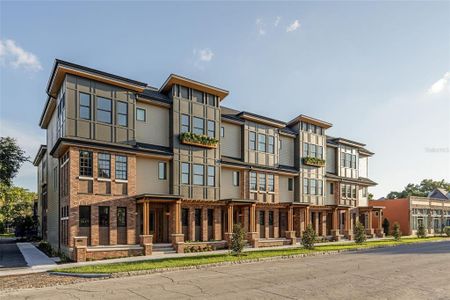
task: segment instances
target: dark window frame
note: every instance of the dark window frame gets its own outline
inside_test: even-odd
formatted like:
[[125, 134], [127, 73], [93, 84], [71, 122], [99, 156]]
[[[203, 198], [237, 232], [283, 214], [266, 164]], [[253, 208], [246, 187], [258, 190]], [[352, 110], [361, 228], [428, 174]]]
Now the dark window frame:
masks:
[[[101, 97], [97, 96], [96, 106], [96, 121], [102, 123], [108, 124], [112, 124], [112, 103], [112, 99]], [[105, 104], [107, 102], [109, 102], [109, 110], [102, 108], [99, 107], [101, 101], [102, 101], [105, 100]], [[109, 115], [109, 121], [107, 120], [103, 120], [99, 117], [103, 114], [100, 113], [108, 113]]]
[[[203, 135], [205, 134], [205, 120], [202, 118], [197, 117], [193, 117], [193, 133]], [[197, 126], [196, 121], [201, 121], [202, 126], [200, 127]]]
[[[180, 180], [181, 184], [190, 184], [190, 164], [188, 163], [183, 162], [182, 164], [181, 162], [181, 171]], [[184, 167], [186, 167], [187, 165], [187, 172]], [[184, 179], [188, 178], [187, 179], [187, 180]]]
[[[93, 177], [93, 151], [81, 150], [79, 152], [79, 176], [89, 177]], [[88, 157], [84, 157], [83, 153], [87, 153]]]
[[[123, 101], [117, 101], [116, 104], [116, 124], [123, 127], [127, 127], [128, 125], [128, 103]], [[125, 108], [125, 112], [122, 112], [120, 107]], [[125, 119], [125, 123], [122, 123], [122, 117], [126, 118]], [[123, 105], [125, 106], [122, 106]]]
[[[127, 207], [117, 207], [117, 227], [127, 227]], [[120, 214], [124, 213], [123, 214], [123, 215]]]
[[294, 179], [292, 178], [288, 178], [288, 191], [293, 191], [293, 183]]
[[207, 120], [207, 136], [210, 137], [215, 138], [215, 126], [216, 122], [212, 120]]
[[110, 207], [108, 206], [99, 206], [98, 209], [98, 226], [101, 227], [109, 227], [110, 225]]
[[158, 162], [158, 179], [161, 180], [167, 180], [167, 162], [160, 162], [162, 161]]
[[[111, 155], [108, 153], [98, 153], [97, 157], [98, 173], [98, 177], [101, 178], [110, 179], [111, 177]], [[104, 175], [106, 172], [106, 176]]]
[[[147, 122], [147, 110], [145, 108], [137, 107], [136, 108], [136, 120], [140, 122]], [[139, 113], [138, 113], [139, 111], [143, 112], [143, 119], [140, 119], [139, 117]]]
[[215, 170], [216, 170], [215, 166], [207, 166], [207, 186], [215, 186], [215, 182], [216, 182], [215, 178], [216, 178], [215, 174]]
[[116, 155], [115, 158], [116, 158], [115, 163], [115, 178], [119, 180], [127, 180], [128, 178], [128, 157], [124, 155]]
[[[81, 206], [80, 204], [79, 209], [79, 227], [91, 227], [91, 206]], [[87, 211], [82, 211], [85, 210]]]
[[232, 180], [233, 186], [240, 186], [240, 172], [238, 171], [233, 171], [232, 174]]
[[[190, 132], [190, 116], [186, 114], [182, 114], [181, 116], [181, 120], [180, 125], [181, 125], [180, 130], [181, 133], [188, 132]], [[187, 122], [187, 123], [185, 122], [186, 120]]]
[[[205, 166], [201, 164], [193, 164], [193, 184], [196, 185], [204, 185], [205, 183]], [[200, 178], [201, 178], [201, 183], [196, 181], [196, 180]], [[201, 172], [197, 172], [197, 170], [201, 170]]]
[[[85, 120], [91, 120], [91, 108], [92, 104], [91, 99], [91, 94], [80, 92], [79, 93], [79, 118]], [[83, 104], [83, 100], [82, 95], [88, 97], [88, 104]], [[83, 117], [83, 109], [86, 109], [88, 114], [88, 117]]]
[[252, 131], [250, 131], [249, 134], [249, 149], [251, 150], [255, 150], [256, 152], [256, 132]]

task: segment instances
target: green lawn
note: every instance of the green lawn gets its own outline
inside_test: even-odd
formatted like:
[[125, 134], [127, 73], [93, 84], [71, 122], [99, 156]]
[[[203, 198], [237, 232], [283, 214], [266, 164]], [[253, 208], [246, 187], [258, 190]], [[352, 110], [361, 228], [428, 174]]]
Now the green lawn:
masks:
[[252, 251], [246, 252], [243, 256], [239, 257], [227, 254], [214, 254], [177, 258], [171, 258], [133, 262], [105, 264], [91, 265], [78, 267], [57, 269], [52, 271], [75, 273], [112, 273], [136, 271], [160, 269], [181, 267], [194, 266], [226, 262], [252, 260], [271, 257], [279, 257], [313, 253], [318, 252], [325, 252], [343, 250], [362, 249], [416, 243], [425, 242], [444, 239], [440, 237], [432, 237], [424, 239], [410, 238], [404, 238], [400, 241], [389, 240], [377, 241], [369, 241], [363, 244], [350, 243], [330, 245], [324, 245], [318, 246], [313, 250], [308, 250], [301, 248], [295, 248], [272, 250]]
[[2, 233], [4, 234], [0, 234], [0, 238], [3, 237], [8, 238], [16, 236], [12, 233]]

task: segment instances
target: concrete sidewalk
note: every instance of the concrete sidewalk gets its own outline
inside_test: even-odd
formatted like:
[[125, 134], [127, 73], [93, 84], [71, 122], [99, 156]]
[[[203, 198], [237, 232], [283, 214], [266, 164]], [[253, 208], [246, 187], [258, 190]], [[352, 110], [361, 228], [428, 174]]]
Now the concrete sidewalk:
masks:
[[[70, 263], [58, 265], [29, 243], [20, 243], [23, 244], [30, 244], [37, 251], [47, 259], [37, 260], [41, 262], [40, 264], [36, 264], [30, 268], [4, 271], [0, 271], [0, 276], [19, 275], [34, 273], [44, 272], [57, 268], [55, 267], [68, 268], [90, 265], [107, 264], [144, 261], [155, 260], [170, 258], [189, 257], [214, 254], [225, 254], [229, 252], [229, 250], [220, 250], [209, 252], [185, 253], [171, 253], [167, 254], [161, 253], [154, 253], [150, 256], [139, 256], [102, 260]], [[244, 252], [259, 251], [266, 251], [284, 249], [290, 249], [303, 247], [298, 243], [295, 245], [291, 245], [275, 247], [259, 248], [253, 248], [249, 247], [244, 249]], [[336, 242], [317, 243], [316, 246], [325, 245], [331, 245], [353, 243], [354, 241], [343, 240]], [[374, 238], [369, 241], [387, 240], [391, 239], [393, 238]], [[31, 247], [26, 246], [22, 248], [32, 253]], [[26, 256], [25, 258], [28, 262]]]

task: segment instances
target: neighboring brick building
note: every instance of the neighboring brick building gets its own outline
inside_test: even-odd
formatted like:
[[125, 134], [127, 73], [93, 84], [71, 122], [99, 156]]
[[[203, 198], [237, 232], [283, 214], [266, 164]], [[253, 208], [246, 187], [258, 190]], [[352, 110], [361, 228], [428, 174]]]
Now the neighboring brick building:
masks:
[[286, 122], [243, 111], [237, 111], [221, 105], [228, 91], [176, 75], [171, 75], [159, 90], [143, 83], [57, 59], [47, 86], [48, 98], [39, 124], [47, 133], [47, 144], [42, 146], [34, 162], [38, 169], [39, 212], [41, 233], [52, 245], [78, 260], [148, 253], [162, 245], [181, 251], [195, 241], [220, 247], [225, 245], [236, 223], [243, 224], [251, 245], [258, 247], [295, 243], [309, 223], [318, 234], [331, 239], [352, 238], [354, 224], [358, 220], [365, 224], [368, 235], [381, 234], [382, 207], [368, 205], [368, 187], [376, 184], [368, 178], [368, 159], [373, 155], [363, 144], [343, 138], [335, 138], [325, 135], [330, 123], [303, 115]]
[[403, 235], [411, 235], [416, 234], [419, 224], [423, 224], [427, 230], [429, 234], [441, 231], [443, 227], [450, 226], [450, 199], [446, 196], [448, 192], [436, 190], [429, 193], [428, 197], [417, 197], [411, 196], [407, 198], [393, 199], [387, 199], [373, 200], [369, 201], [369, 205], [380, 206], [385, 207], [383, 216], [389, 220], [391, 229], [394, 223], [399, 223]]

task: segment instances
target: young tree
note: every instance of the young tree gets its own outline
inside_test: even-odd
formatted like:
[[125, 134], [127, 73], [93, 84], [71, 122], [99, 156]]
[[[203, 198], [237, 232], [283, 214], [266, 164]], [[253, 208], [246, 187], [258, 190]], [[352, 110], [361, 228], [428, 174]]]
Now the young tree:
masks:
[[314, 245], [317, 238], [317, 236], [311, 224], [310, 224], [305, 228], [307, 229], [303, 232], [302, 239], [302, 243], [304, 248], [309, 250], [314, 249]]
[[12, 138], [8, 137], [0, 137], [0, 182], [8, 186], [12, 185], [12, 180], [17, 174], [22, 164], [29, 159], [25, 154], [25, 151], [20, 148], [17, 144], [16, 140]]
[[234, 255], [240, 256], [242, 252], [245, 245], [245, 232], [241, 224], [235, 224], [233, 227], [233, 232], [231, 240], [231, 249]]
[[365, 228], [363, 224], [362, 225], [359, 221], [356, 223], [355, 230], [355, 241], [357, 244], [361, 244], [365, 242], [367, 237], [366, 236]]
[[425, 226], [422, 224], [421, 224], [418, 226], [417, 233], [418, 238], [424, 238], [426, 237], [426, 233]]
[[382, 224], [383, 230], [386, 236], [389, 235], [390, 231], [390, 223], [388, 219], [386, 218], [385, 217]]
[[394, 238], [394, 240], [399, 241], [401, 238], [402, 234], [400, 230], [400, 225], [396, 222], [395, 221], [393, 228], [392, 235]]

